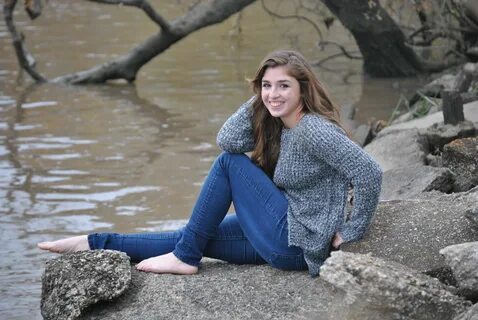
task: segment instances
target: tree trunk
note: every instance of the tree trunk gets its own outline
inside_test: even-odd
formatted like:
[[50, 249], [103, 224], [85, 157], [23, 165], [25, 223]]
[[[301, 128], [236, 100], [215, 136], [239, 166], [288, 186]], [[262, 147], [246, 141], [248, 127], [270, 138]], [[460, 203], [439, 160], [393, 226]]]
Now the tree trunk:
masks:
[[376, 0], [321, 0], [328, 8], [352, 34], [362, 54], [364, 61], [364, 71], [373, 76], [387, 77], [398, 76], [415, 76], [422, 68], [418, 62], [418, 58], [412, 48], [408, 47], [405, 43], [405, 36], [398, 26]]

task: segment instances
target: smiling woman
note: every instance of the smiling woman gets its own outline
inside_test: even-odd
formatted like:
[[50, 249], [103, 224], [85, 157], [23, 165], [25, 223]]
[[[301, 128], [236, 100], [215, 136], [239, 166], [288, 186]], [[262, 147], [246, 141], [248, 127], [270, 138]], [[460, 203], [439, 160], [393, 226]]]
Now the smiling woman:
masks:
[[[255, 96], [245, 103], [224, 124], [217, 137], [218, 146], [225, 151], [216, 159], [203, 185], [189, 221], [184, 228], [171, 232], [136, 234], [97, 233], [51, 242], [44, 242], [37, 245], [42, 249], [60, 253], [90, 249], [112, 249], [126, 252], [135, 261], [141, 261], [137, 266], [138, 270], [160, 273], [190, 274], [197, 273], [201, 258], [205, 256], [239, 264], [268, 264], [276, 268], [287, 270], [308, 270], [313, 277], [318, 274], [332, 247], [338, 248], [341, 243], [360, 239], [368, 227], [377, 205], [381, 186], [381, 169], [369, 155], [347, 137], [338, 120], [338, 109], [301, 54], [293, 51], [276, 51], [267, 56], [260, 66], [252, 83]], [[355, 196], [354, 210], [350, 216], [344, 216], [348, 188], [351, 184], [354, 188]], [[225, 216], [232, 202], [237, 214]], [[253, 151], [251, 160], [243, 153]]]
[[[254, 124], [254, 132], [256, 140], [252, 158], [272, 177], [279, 152], [282, 127], [291, 128], [295, 126], [305, 113], [316, 113], [340, 127], [339, 108], [333, 101], [324, 86], [315, 75], [307, 61], [300, 54], [290, 51], [277, 51], [266, 57], [251, 83], [257, 98], [253, 104], [254, 114], [253, 120]], [[275, 81], [276, 92], [270, 92], [273, 87], [270, 81]], [[281, 106], [277, 103], [283, 101], [288, 103]], [[280, 92], [283, 97], [278, 97]]]
[[299, 83], [295, 78], [288, 75], [286, 67], [280, 66], [281, 67], [269, 68], [267, 69], [262, 79], [262, 87], [261, 94], [262, 100], [272, 117], [280, 118], [286, 127], [290, 128], [295, 126], [303, 113], [302, 112], [302, 106], [300, 96], [300, 87]]

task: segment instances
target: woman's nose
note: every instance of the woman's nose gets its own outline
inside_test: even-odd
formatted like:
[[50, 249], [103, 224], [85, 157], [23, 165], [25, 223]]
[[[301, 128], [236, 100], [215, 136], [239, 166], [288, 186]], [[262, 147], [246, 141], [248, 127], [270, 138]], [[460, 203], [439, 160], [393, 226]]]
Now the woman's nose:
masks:
[[270, 92], [270, 96], [273, 97], [277, 97], [279, 94], [278, 88], [276, 87], [272, 87]]

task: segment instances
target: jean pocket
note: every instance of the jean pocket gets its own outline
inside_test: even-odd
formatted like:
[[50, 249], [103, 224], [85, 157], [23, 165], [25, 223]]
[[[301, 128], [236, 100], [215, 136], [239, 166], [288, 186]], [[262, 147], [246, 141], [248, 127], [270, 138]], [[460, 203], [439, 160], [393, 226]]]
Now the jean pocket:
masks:
[[269, 260], [269, 263], [272, 267], [283, 270], [303, 270], [308, 269], [302, 253], [297, 255], [288, 255], [280, 254], [273, 252]]

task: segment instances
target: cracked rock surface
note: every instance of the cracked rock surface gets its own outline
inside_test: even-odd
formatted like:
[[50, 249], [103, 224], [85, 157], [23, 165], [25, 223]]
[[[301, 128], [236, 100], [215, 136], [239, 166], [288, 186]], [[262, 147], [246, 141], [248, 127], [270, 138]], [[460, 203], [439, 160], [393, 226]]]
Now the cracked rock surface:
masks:
[[345, 292], [344, 307], [349, 312], [345, 315], [346, 319], [365, 319], [370, 320], [377, 319], [391, 319], [440, 320], [451, 319], [467, 309], [472, 304], [453, 293], [453, 288], [443, 284], [436, 279], [422, 274], [403, 265], [366, 255], [338, 251], [333, 253], [321, 268], [321, 277], [326, 281]]
[[77, 319], [85, 308], [102, 300], [111, 300], [122, 294], [128, 287], [131, 281], [131, 270], [129, 257], [125, 254], [120, 252], [107, 250], [98, 250], [94, 251], [87, 251], [65, 254], [48, 262], [42, 277], [41, 313], [44, 319]]

